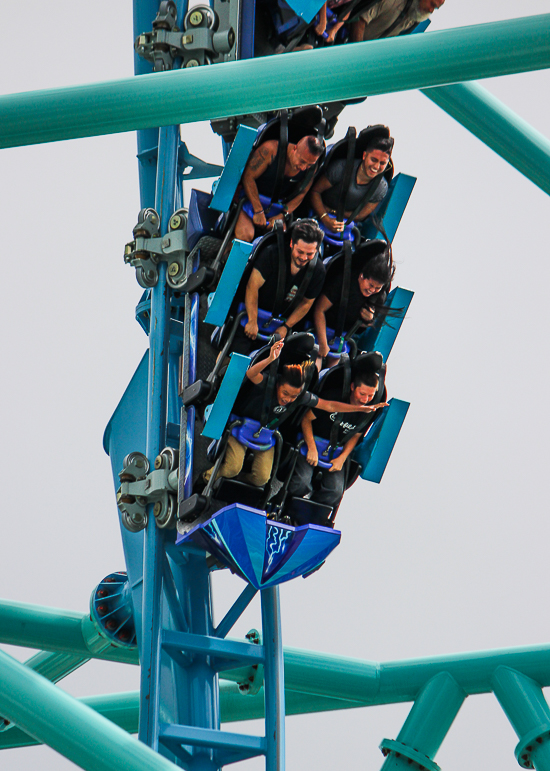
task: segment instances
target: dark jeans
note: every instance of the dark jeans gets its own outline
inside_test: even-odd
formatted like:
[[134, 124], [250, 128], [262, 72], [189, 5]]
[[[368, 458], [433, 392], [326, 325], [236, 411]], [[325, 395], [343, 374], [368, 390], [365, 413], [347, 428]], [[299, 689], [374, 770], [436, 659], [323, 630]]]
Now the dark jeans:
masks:
[[[331, 472], [329, 469], [324, 469], [308, 464], [306, 458], [300, 454], [289, 486], [289, 492], [293, 497], [303, 497], [311, 492], [310, 500], [330, 506], [337, 507], [344, 493], [345, 475], [345, 470]], [[312, 482], [313, 475], [321, 471], [321, 485], [313, 491]]]

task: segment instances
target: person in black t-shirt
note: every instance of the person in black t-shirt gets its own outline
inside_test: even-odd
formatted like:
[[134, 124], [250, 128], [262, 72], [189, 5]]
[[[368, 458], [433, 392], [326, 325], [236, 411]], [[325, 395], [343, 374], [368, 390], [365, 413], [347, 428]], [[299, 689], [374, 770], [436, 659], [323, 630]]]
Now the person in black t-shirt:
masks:
[[[356, 325], [356, 331], [373, 323], [377, 315], [382, 312], [394, 272], [394, 266], [386, 250], [365, 260], [361, 267], [352, 268], [349, 293], [344, 300], [345, 312], [343, 319], [343, 329], [340, 333], [347, 333]], [[339, 260], [338, 269], [335, 263], [334, 270], [328, 272], [328, 280], [313, 309], [313, 318], [316, 336], [319, 347], [319, 355], [322, 359], [327, 356], [330, 350], [328, 329], [333, 335], [338, 323], [339, 311], [342, 303], [343, 269], [343, 260]]]
[[[309, 369], [316, 366], [313, 361], [283, 366], [276, 377], [272, 396], [266, 405], [266, 392], [270, 385], [269, 376], [265, 371], [279, 356], [285, 341], [280, 340], [273, 344], [268, 357], [254, 364], [248, 369], [245, 382], [235, 402], [234, 411], [238, 417], [248, 418], [257, 422], [257, 426], [266, 428], [271, 431], [275, 430], [299, 407], [317, 408], [329, 412], [363, 412], [368, 411], [362, 403], [347, 404], [339, 401], [322, 399], [304, 389], [304, 385], [309, 379]], [[243, 477], [244, 481], [256, 486], [264, 486], [271, 476], [274, 454], [274, 446], [266, 450], [253, 450], [253, 459], [251, 472]], [[232, 435], [229, 438], [225, 458], [217, 476], [233, 478], [241, 473], [247, 448]], [[213, 469], [209, 469], [204, 473], [203, 478], [206, 483], [209, 479]]]
[[325, 268], [317, 253], [319, 246], [323, 239], [323, 233], [314, 220], [300, 220], [292, 227], [290, 243], [285, 249], [284, 282], [278, 297], [279, 251], [277, 245], [266, 247], [256, 260], [246, 287], [245, 300], [247, 319], [244, 329], [239, 327], [232, 350], [246, 355], [253, 349], [258, 333], [262, 331], [258, 318], [258, 309], [277, 314], [284, 322], [274, 332], [283, 338], [306, 315], [322, 290], [325, 277]]
[[[345, 478], [344, 468], [346, 461], [366, 431], [364, 416], [358, 412], [342, 417], [341, 411], [335, 411], [329, 414], [310, 408], [302, 420], [301, 426], [307, 448], [307, 456], [299, 455], [293, 476], [289, 486], [289, 493], [295, 497], [304, 497], [309, 494], [311, 500], [336, 508], [344, 494]], [[351, 385], [349, 404], [353, 406], [362, 406], [364, 410], [372, 412], [382, 407], [387, 406], [385, 402], [369, 406], [378, 389], [378, 376], [374, 373], [362, 373], [356, 375]], [[319, 449], [314, 437], [330, 442], [333, 453], [341, 448], [340, 453], [330, 459], [331, 468], [320, 468], [321, 478], [320, 486], [314, 490], [311, 482], [319, 461]]]

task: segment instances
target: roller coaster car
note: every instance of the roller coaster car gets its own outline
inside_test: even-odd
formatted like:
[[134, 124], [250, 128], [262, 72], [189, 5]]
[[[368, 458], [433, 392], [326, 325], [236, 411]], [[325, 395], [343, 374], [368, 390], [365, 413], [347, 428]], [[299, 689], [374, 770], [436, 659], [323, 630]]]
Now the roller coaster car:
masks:
[[[261, 508], [266, 508], [270, 493], [266, 496], [263, 489], [222, 478], [216, 478], [224, 457], [229, 437], [232, 434], [241, 444], [253, 451], [264, 451], [275, 445], [275, 454], [272, 472], [272, 479], [278, 469], [282, 447], [282, 436], [278, 430], [260, 427], [267, 421], [271, 402], [275, 391], [278, 374], [281, 366], [315, 360], [316, 352], [313, 335], [307, 333], [294, 333], [289, 336], [278, 359], [271, 363], [266, 370], [265, 402], [262, 411], [265, 419], [262, 424], [251, 419], [240, 417], [234, 414], [230, 415], [229, 424], [220, 440], [211, 443], [206, 457], [195, 466], [196, 490], [204, 486], [201, 481], [202, 473], [214, 463], [214, 469], [204, 490], [198, 491], [180, 505], [179, 518], [189, 522], [209, 507], [214, 499], [226, 502], [243, 502], [249, 505], [255, 504]], [[307, 379], [304, 385], [304, 390], [312, 390], [317, 380], [317, 369], [313, 366], [308, 369]], [[285, 419], [291, 414], [297, 416], [298, 423], [306, 410], [296, 402], [287, 409]], [[246, 402], [248, 391], [255, 388], [246, 377], [239, 393], [241, 403]], [[258, 351], [251, 361], [253, 365], [269, 356], [270, 349], [269, 345]], [[236, 494], [231, 491], [236, 483], [239, 488]], [[247, 471], [247, 460], [245, 456], [244, 475]]]
[[[308, 23], [298, 16], [285, 0], [259, 0], [257, 6], [255, 40], [255, 57], [292, 51], [307, 44], [313, 48], [349, 42], [350, 26], [381, 0], [349, 0], [333, 9], [326, 7], [327, 24], [325, 32], [321, 35], [316, 35], [315, 28], [319, 21], [319, 13]], [[333, 39], [329, 40], [330, 34], [334, 26], [338, 23], [342, 24]], [[420, 25], [414, 24], [400, 35], [409, 34]], [[319, 9], [323, 6], [320, 2]]]
[[[351, 384], [356, 376], [362, 373], [376, 373], [379, 377], [377, 390], [370, 404], [375, 405], [385, 402], [387, 395], [385, 383], [386, 366], [381, 355], [377, 352], [366, 353], [362, 352], [352, 360], [347, 357], [338, 365], [322, 373], [316, 391], [321, 398], [347, 402], [350, 396]], [[373, 424], [380, 411], [364, 413], [353, 434], [339, 431], [339, 422], [335, 420], [329, 440], [315, 437], [319, 457], [318, 464], [320, 468], [330, 468], [333, 458], [339, 455], [344, 445], [352, 435], [358, 433], [365, 435]], [[349, 489], [358, 478], [361, 468], [355, 460], [349, 458], [344, 466], [345, 474], [344, 490]], [[299, 441], [297, 450], [304, 455], [308, 454], [305, 442]], [[284, 510], [288, 513], [288, 506], [296, 505], [296, 498], [289, 500]], [[338, 507], [335, 507], [330, 518], [332, 527]], [[321, 480], [314, 477], [312, 481], [314, 490]]]
[[[235, 192], [233, 203], [228, 213], [220, 216], [209, 208], [213, 196], [194, 189], [191, 195], [187, 235], [189, 248], [203, 248], [198, 269], [183, 285], [181, 292], [206, 292], [215, 288], [225, 262], [238, 217], [243, 209], [253, 218], [252, 206], [244, 196], [244, 192], [237, 193], [241, 176], [232, 180], [224, 179], [224, 183], [232, 188], [231, 195]], [[302, 192], [312, 180], [324, 157], [323, 153], [315, 165], [302, 177], [293, 184], [285, 184], [283, 180], [287, 145], [309, 135], [324, 136], [325, 124], [322, 110], [318, 105], [291, 110], [282, 110], [259, 130], [250, 154], [262, 143], [269, 140], [277, 140], [280, 144], [271, 197], [260, 195], [261, 203], [267, 208], [271, 207], [269, 217], [281, 213], [284, 205]]]
[[[330, 147], [327, 153], [323, 167], [318, 173], [319, 178], [332, 162], [339, 161], [345, 161], [341, 190], [347, 191], [351, 183], [354, 163], [361, 159], [366, 149], [375, 139], [390, 138], [390, 131], [388, 127], [381, 124], [367, 127], [357, 137], [355, 127], [349, 127], [346, 137]], [[323, 243], [325, 257], [342, 247], [342, 243], [347, 240], [353, 240], [356, 246], [360, 238], [355, 219], [373, 196], [376, 192], [380, 179], [384, 178], [389, 185], [393, 177], [394, 170], [391, 160], [385, 171], [365, 187], [365, 192], [363, 197], [347, 219], [345, 217], [345, 194], [340, 196], [335, 216], [337, 221], [345, 221], [344, 231], [340, 234], [335, 233], [327, 229], [321, 220], [319, 224], [325, 235]], [[312, 212], [309, 216], [316, 216]]]
[[[180, 505], [177, 545], [191, 541], [208, 551], [217, 562], [226, 566], [259, 589], [278, 584], [301, 575], [305, 577], [319, 568], [340, 541], [340, 532], [326, 526], [332, 509], [304, 500], [291, 502], [284, 517], [269, 504], [274, 476], [278, 467], [282, 441], [279, 432], [272, 432], [275, 443], [275, 452], [271, 478], [265, 488], [251, 486], [237, 479], [215, 479], [222, 462], [229, 435], [237, 430], [240, 443], [252, 443], [252, 449], [258, 449], [256, 442], [267, 437], [259, 435], [257, 440], [251, 432], [255, 427], [241, 418], [231, 422], [221, 440], [213, 450], [214, 467], [209, 481], [201, 494], [196, 493]], [[185, 523], [190, 520], [194, 523], [189, 525]]]
[[[221, 327], [217, 328], [212, 336], [212, 344], [220, 349], [234, 350], [233, 340], [238, 333], [242, 337], [239, 328], [245, 326], [248, 321], [244, 302], [247, 283], [256, 262], [266, 249], [273, 247], [277, 249], [280, 269], [278, 273], [277, 282], [272, 310], [258, 309], [258, 318], [259, 332], [256, 339], [261, 344], [266, 343], [274, 332], [280, 327], [302, 300], [309, 284], [308, 275], [304, 277], [298, 290], [290, 305], [284, 306], [284, 290], [286, 271], [288, 267], [288, 256], [289, 240], [280, 227], [276, 227], [273, 231], [255, 241], [255, 245], [251, 254], [232, 303], [225, 324]], [[313, 274], [315, 260], [321, 259], [318, 255], [308, 266], [309, 276]]]
[[[353, 252], [349, 242], [344, 242], [343, 249], [327, 261], [325, 261], [327, 273], [325, 281], [325, 286], [330, 286], [333, 281], [343, 274], [341, 296], [337, 311], [336, 323], [334, 329], [327, 327], [327, 338], [330, 348], [330, 355], [339, 356], [343, 353], [350, 355], [351, 359], [356, 355], [357, 349], [355, 341], [353, 337], [364, 324], [358, 321], [349, 329], [344, 329], [347, 305], [350, 292], [351, 283], [365, 264], [371, 259], [385, 252], [388, 248], [388, 244], [380, 238], [361, 242]], [[382, 288], [379, 294], [381, 304], [383, 304], [391, 287], [390, 282]], [[377, 324], [376, 315], [372, 323]]]

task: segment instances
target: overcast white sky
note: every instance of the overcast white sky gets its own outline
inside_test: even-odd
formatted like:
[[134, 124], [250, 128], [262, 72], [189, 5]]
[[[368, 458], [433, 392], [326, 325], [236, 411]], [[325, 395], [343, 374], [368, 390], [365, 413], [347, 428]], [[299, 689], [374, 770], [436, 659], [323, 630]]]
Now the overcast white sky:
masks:
[[[318, 574], [282, 587], [284, 644], [372, 660], [387, 660], [548, 642], [546, 605], [548, 581], [547, 514], [550, 361], [547, 355], [548, 222], [550, 213], [548, 197], [417, 91], [371, 99], [341, 116], [337, 138], [350, 126], [387, 123], [396, 139], [396, 168], [419, 179], [394, 244], [398, 284], [417, 293], [389, 362], [389, 394], [411, 402], [410, 412], [381, 485], [358, 482], [346, 498], [339, 515], [343, 542]], [[86, 612], [91, 591], [106, 574], [124, 567], [109, 460], [102, 450], [102, 433], [148, 342], [133, 316], [141, 291], [122, 257], [139, 209], [134, 133], [1, 151], [2, 271], [2, 414], [3, 521], [0, 555], [1, 597]], [[92, 4], [28, 0], [25, 6], [4, 2], [0, 7], [5, 67], [0, 72], [1, 94], [112, 79], [133, 74], [131, 3], [97, 0]], [[400, 705], [287, 719], [287, 768], [376, 769], [382, 765], [379, 741], [397, 736], [411, 705]], [[435, 760], [446, 771], [513, 771], [517, 738], [493, 696], [469, 697]], [[483, 85], [546, 136], [550, 136], [549, 75], [543, 72], [489, 80]], [[549, 11], [547, 0], [450, 0], [434, 17], [433, 30]], [[95, 661], [65, 680], [61, 685], [76, 696], [138, 688], [138, 669]], [[46, 747], [5, 751], [0, 758], [2, 771], [64, 771], [75, 766]], [[214, 163], [221, 159], [220, 143], [205, 123], [182, 129], [191, 152]], [[243, 584], [225, 573], [216, 576], [218, 618]], [[253, 604], [234, 632], [243, 635], [259, 622], [259, 607]], [[254, 759], [238, 766], [255, 771], [264, 764]], [[22, 660], [32, 652], [3, 646]]]

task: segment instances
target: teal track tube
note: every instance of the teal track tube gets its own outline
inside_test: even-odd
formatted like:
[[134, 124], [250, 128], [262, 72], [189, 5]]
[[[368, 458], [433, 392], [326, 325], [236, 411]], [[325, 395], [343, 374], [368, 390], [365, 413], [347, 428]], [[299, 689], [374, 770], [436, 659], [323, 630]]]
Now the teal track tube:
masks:
[[[290, 691], [356, 702], [358, 706], [413, 701], [426, 682], [441, 672], [449, 672], [468, 695], [493, 692], [492, 677], [497, 667], [506, 666], [519, 671], [540, 683], [543, 687], [550, 686], [550, 644], [452, 654], [434, 657], [392, 661], [382, 663], [293, 648], [284, 648], [285, 688]], [[0, 604], [0, 643], [71, 653], [85, 657], [105, 659], [127, 663], [138, 664], [137, 651], [109, 647], [103, 650], [94, 651], [93, 646], [87, 646], [82, 630], [93, 626], [88, 617], [81, 613], [2, 600]], [[221, 678], [243, 683], [249, 671], [245, 668], [238, 670], [227, 670], [221, 673]]]
[[105, 641], [99, 641], [97, 632], [89, 617], [78, 612], [14, 602], [0, 599], [0, 642], [9, 644], [60, 652], [86, 658], [97, 658], [124, 663], [139, 664], [137, 650], [117, 648]]
[[228, 63], [149, 74], [115, 81], [64, 88], [0, 96], [0, 147], [17, 146], [135, 130], [298, 106], [310, 102], [312, 87], [318, 103], [442, 85], [546, 68], [550, 67], [550, 13], [534, 16], [428, 33]]
[[452, 676], [442, 671], [426, 684], [418, 696], [395, 742], [384, 740], [381, 746], [382, 750], [387, 756], [383, 766], [383, 771], [404, 771], [411, 768], [411, 764], [418, 763], [429, 769], [431, 763], [435, 769], [433, 758], [442, 743], [466, 697], [466, 693], [461, 689]]
[[524, 768], [534, 768], [538, 771], [550, 771], [550, 707], [546, 701], [539, 683], [508, 667], [499, 667], [495, 672], [493, 678], [493, 687], [494, 693], [513, 727], [520, 740], [515, 751], [518, 762]]
[[0, 650], [0, 681], [2, 685], [0, 692], [0, 712], [24, 731], [39, 741], [45, 743], [82, 768], [91, 771], [173, 771], [174, 767], [170, 762], [130, 736], [124, 731], [86, 705], [69, 695], [32, 670]]
[[507, 107], [478, 83], [457, 83], [457, 84], [421, 90], [426, 96], [517, 169], [546, 193], [550, 195], [550, 141]]
[[[79, 700], [129, 733], [137, 733], [139, 717], [139, 691], [86, 697]], [[220, 702], [222, 722], [226, 723], [249, 720], [265, 718], [263, 687], [255, 696], [241, 694], [236, 683], [222, 683], [220, 685]], [[349, 702], [287, 691], [285, 695], [286, 712], [287, 716], [356, 708], [361, 707], [355, 702]], [[39, 744], [40, 742], [24, 733], [21, 729], [15, 727], [8, 731], [0, 734], [0, 750], [5, 749]]]

